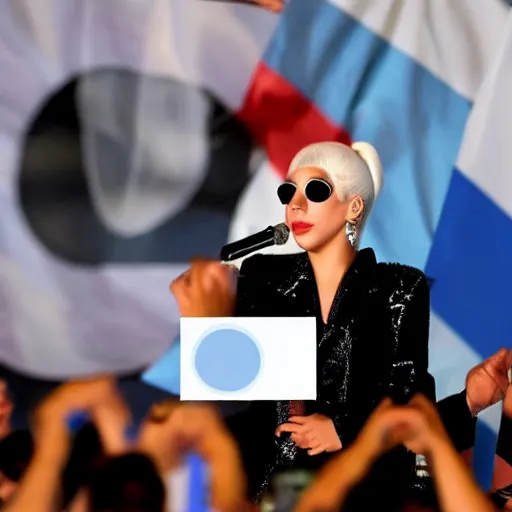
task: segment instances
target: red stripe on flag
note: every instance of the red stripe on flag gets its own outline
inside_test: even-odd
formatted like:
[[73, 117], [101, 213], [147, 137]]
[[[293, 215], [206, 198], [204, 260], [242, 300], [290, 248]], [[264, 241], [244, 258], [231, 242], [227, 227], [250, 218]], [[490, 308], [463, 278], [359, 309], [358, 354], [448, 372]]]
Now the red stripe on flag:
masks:
[[266, 149], [268, 157], [276, 170], [284, 177], [292, 159], [299, 150], [310, 143], [325, 141], [339, 141], [350, 145], [350, 136], [346, 130], [334, 124], [294, 87], [282, 77], [267, 66], [262, 62], [257, 67], [243, 105], [238, 114], [239, 118], [245, 123], [260, 144]]
[[498, 489], [506, 487], [512, 485], [512, 466], [506, 461], [499, 456], [496, 456], [492, 486], [494, 489]]

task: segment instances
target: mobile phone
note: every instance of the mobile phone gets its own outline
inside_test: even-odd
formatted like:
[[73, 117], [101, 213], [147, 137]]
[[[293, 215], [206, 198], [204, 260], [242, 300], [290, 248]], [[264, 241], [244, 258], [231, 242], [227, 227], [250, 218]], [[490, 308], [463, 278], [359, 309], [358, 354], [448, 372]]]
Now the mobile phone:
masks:
[[314, 472], [306, 470], [289, 470], [276, 473], [271, 480], [268, 494], [264, 497], [261, 508], [261, 512], [292, 512], [304, 491], [312, 482], [314, 478]]

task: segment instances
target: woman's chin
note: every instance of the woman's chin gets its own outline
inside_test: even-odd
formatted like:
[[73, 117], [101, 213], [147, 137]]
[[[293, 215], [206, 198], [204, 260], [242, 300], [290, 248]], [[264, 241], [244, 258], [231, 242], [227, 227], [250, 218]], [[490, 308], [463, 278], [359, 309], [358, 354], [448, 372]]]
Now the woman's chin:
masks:
[[315, 252], [315, 251], [319, 246], [319, 244], [314, 240], [312, 238], [308, 237], [308, 233], [304, 235], [300, 235], [294, 236], [295, 241], [298, 246], [305, 251], [310, 252]]

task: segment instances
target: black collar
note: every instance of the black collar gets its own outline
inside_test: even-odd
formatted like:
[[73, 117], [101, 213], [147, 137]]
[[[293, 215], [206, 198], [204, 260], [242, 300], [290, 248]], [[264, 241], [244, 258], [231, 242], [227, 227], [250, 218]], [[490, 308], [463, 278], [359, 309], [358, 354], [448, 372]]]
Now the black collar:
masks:
[[[374, 251], [369, 247], [358, 252], [354, 260], [340, 282], [329, 313], [328, 324], [335, 318], [342, 307], [345, 308], [349, 302], [353, 307], [357, 301], [355, 297], [365, 294], [371, 290], [377, 263]], [[314, 276], [313, 268], [306, 252], [304, 253], [300, 262], [303, 272], [310, 276], [308, 280], [311, 284], [317, 311], [319, 312], [319, 319], [323, 322], [317, 285]]]

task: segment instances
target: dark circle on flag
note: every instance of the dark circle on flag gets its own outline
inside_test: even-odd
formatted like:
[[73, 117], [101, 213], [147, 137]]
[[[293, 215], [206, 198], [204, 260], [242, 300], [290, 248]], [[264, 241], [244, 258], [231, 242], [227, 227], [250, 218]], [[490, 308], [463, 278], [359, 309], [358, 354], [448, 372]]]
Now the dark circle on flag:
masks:
[[215, 390], [226, 392], [233, 392], [242, 390], [254, 382], [260, 372], [262, 365], [262, 358], [257, 342], [247, 333], [237, 328], [220, 328], [206, 334], [199, 343], [194, 356], [194, 363], [196, 371], [203, 382]]
[[[183, 81], [116, 68], [104, 68], [81, 74], [45, 100], [26, 125], [19, 171], [19, 196], [21, 209], [34, 238], [56, 257], [66, 262], [80, 265], [185, 263], [197, 254], [217, 258], [221, 247], [226, 243], [232, 216], [250, 177], [255, 143], [247, 128], [224, 103], [209, 91]], [[109, 217], [116, 219], [115, 211], [129, 195], [126, 186], [131, 183], [148, 193], [136, 197], [137, 210], [129, 210], [138, 221], [149, 211], [140, 204], [154, 204], [166, 188], [179, 191], [184, 186], [192, 196], [173, 213], [164, 216], [156, 223], [133, 234], [115, 231], [100, 213], [98, 194], [101, 187], [104, 204], [115, 205]], [[163, 100], [155, 106], [160, 114], [160, 121], [146, 113], [143, 121], [151, 136], [141, 139], [136, 134], [141, 132], [140, 110], [156, 95]], [[90, 143], [102, 154], [94, 159], [102, 181], [100, 186], [91, 178], [92, 160]], [[184, 138], [167, 144], [163, 152], [158, 135], [167, 133], [168, 128]], [[132, 169], [138, 160], [128, 148], [146, 156], [139, 168]], [[198, 163], [196, 146], [201, 146], [205, 158]], [[180, 156], [173, 150], [178, 144], [181, 149]], [[198, 128], [196, 117], [205, 120]], [[126, 219], [128, 232], [132, 224]], [[110, 90], [118, 91], [113, 95], [107, 94]], [[137, 179], [130, 178], [130, 171]]]

